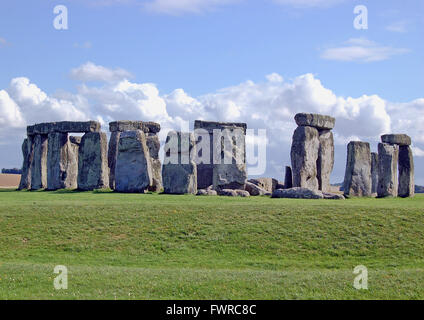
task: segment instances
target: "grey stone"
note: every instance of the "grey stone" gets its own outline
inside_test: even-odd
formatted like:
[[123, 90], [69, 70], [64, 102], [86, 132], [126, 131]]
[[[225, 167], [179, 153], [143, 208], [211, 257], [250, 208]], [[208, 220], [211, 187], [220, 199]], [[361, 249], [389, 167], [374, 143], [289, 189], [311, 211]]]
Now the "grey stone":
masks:
[[34, 148], [33, 137], [29, 136], [25, 139], [22, 145], [23, 162], [21, 178], [19, 188], [19, 190], [30, 189], [31, 187], [31, 164], [33, 160], [34, 152]]
[[205, 189], [200, 189], [198, 190], [196, 195], [199, 196], [216, 196], [218, 195], [216, 191], [215, 190]]
[[[246, 157], [245, 152], [245, 138], [247, 126], [245, 123], [213, 122], [196, 120], [194, 126], [197, 142], [199, 146], [204, 136], [198, 136], [196, 131], [200, 129], [204, 130], [209, 136], [208, 141], [205, 142], [209, 148], [209, 150], [198, 149], [199, 156], [203, 155], [205, 158], [204, 153], [209, 152], [209, 157], [204, 162], [196, 160], [198, 172], [198, 187], [203, 189], [212, 184], [217, 188], [221, 188], [242, 189], [244, 184], [243, 178], [247, 176], [245, 161]], [[214, 141], [213, 135], [215, 129], [222, 133], [229, 132], [236, 133], [236, 142], [237, 146], [234, 151], [233, 164], [218, 163], [217, 158], [222, 160], [220, 156], [223, 147], [220, 141]], [[214, 160], [214, 154], [216, 158]]]
[[333, 170], [334, 164], [334, 142], [333, 133], [329, 130], [319, 130], [319, 142], [320, 142], [318, 154], [317, 167], [317, 174], [319, 189], [324, 192], [328, 192], [331, 190], [330, 179], [331, 174]]
[[291, 157], [293, 180], [293, 187], [300, 187], [314, 190], [318, 190], [317, 167], [317, 163], [319, 147], [319, 134], [317, 129], [309, 126], [300, 126], [294, 132], [291, 150]]
[[371, 152], [371, 167], [372, 185], [372, 195], [377, 194], [378, 178], [378, 153], [373, 152], [372, 154]]
[[281, 188], [282, 189], [289, 189], [293, 187], [293, 181], [292, 170], [290, 166], [286, 166], [285, 169], [285, 178], [284, 183]]
[[131, 131], [140, 130], [144, 132], [145, 133], [156, 133], [160, 132], [161, 128], [160, 124], [154, 122], [134, 121], [127, 121], [123, 120], [125, 121], [120, 121], [110, 122], [109, 124], [109, 128], [110, 132], [120, 132]]
[[31, 164], [31, 190], [37, 190], [47, 188], [47, 164], [48, 142], [48, 135], [34, 135], [34, 153], [33, 160]]
[[85, 134], [82, 138], [79, 148], [78, 175], [78, 189], [83, 190], [92, 190], [109, 188], [109, 171], [107, 162], [108, 152], [108, 142], [106, 133], [102, 132], [91, 132]]
[[61, 122], [54, 122], [37, 124], [27, 127], [27, 135], [33, 135], [40, 134], [45, 135], [56, 132], [59, 133], [78, 133], [99, 132], [101, 128], [100, 122], [94, 121], [79, 122], [71, 121], [63, 121]]
[[194, 134], [171, 131], [168, 134], [165, 146], [165, 156], [164, 163], [162, 167], [162, 174], [164, 193], [169, 194], [197, 194], [197, 166], [193, 159], [196, 151]]
[[372, 186], [371, 173], [371, 152], [369, 142], [351, 141], [347, 147], [347, 159], [343, 190], [345, 196], [372, 196], [371, 188]]
[[147, 133], [146, 136], [146, 141], [149, 152], [151, 158], [153, 179], [152, 177], [152, 184], [149, 188], [149, 191], [157, 192], [161, 191], [162, 187], [162, 165], [159, 157], [160, 143], [159, 138], [156, 133]]
[[221, 196], [238, 197], [250, 197], [250, 193], [244, 190], [230, 189], [222, 189], [218, 191], [218, 194]]
[[330, 130], [334, 128], [335, 124], [335, 118], [325, 115], [306, 113], [299, 113], [295, 115], [295, 120], [298, 126], [309, 126], [314, 127], [318, 129]]
[[381, 136], [382, 143], [395, 144], [402, 146], [407, 146], [411, 145], [411, 139], [408, 135], [404, 134], [387, 134]]
[[108, 149], [108, 156], [109, 178], [109, 184], [110, 188], [114, 190], [115, 188], [115, 176], [116, 164], [118, 152], [119, 141], [121, 133], [121, 132], [117, 131], [113, 131], [115, 132], [112, 132], [110, 137]]
[[78, 136], [70, 136], [69, 139], [71, 143], [77, 145], [79, 147], [81, 143], [82, 137]]
[[78, 154], [75, 153], [75, 149], [70, 142], [67, 133], [53, 132], [48, 135], [47, 167], [47, 187], [49, 190], [66, 189], [73, 189], [77, 188], [78, 160]]
[[261, 189], [265, 191], [265, 193], [271, 193], [276, 189], [278, 182], [278, 180], [271, 178], [257, 178], [255, 179], [251, 179], [247, 181], [257, 186]]
[[412, 197], [415, 195], [414, 172], [414, 163], [412, 150], [410, 146], [399, 146], [399, 180], [398, 195], [401, 197]]
[[119, 192], [138, 193], [144, 193], [152, 184], [153, 176], [151, 160], [147, 145], [145, 133], [139, 129], [134, 131], [128, 131], [121, 133], [119, 141], [118, 152], [115, 174], [116, 183], [115, 190]]
[[284, 198], [303, 199], [323, 199], [324, 197], [322, 192], [321, 191], [308, 189], [309, 188], [293, 187], [295, 188], [285, 189], [279, 189], [275, 190], [272, 194], [272, 198]]
[[248, 191], [251, 196], [260, 196], [265, 195], [270, 193], [270, 192], [266, 190], [251, 182], [247, 181], [245, 185], [245, 190]]
[[379, 180], [377, 191], [379, 197], [397, 197], [398, 193], [398, 187], [397, 168], [399, 153], [399, 146], [385, 143], [379, 143], [378, 147], [379, 165], [378, 163], [379, 168], [378, 175]]
[[323, 195], [324, 199], [331, 200], [345, 200], [345, 197], [343, 195], [339, 194], [324, 192], [323, 191]]

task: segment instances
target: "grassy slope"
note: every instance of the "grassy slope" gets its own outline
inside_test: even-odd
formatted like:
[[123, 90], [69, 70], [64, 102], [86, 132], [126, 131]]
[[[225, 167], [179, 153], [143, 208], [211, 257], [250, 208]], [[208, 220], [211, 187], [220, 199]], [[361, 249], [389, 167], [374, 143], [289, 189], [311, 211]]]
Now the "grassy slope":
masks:
[[[424, 195], [419, 195], [412, 199], [355, 199], [343, 201], [272, 199], [264, 197], [238, 198], [65, 192], [19, 192], [0, 190], [0, 298], [100, 298], [105, 299], [124, 298], [161, 299], [165, 298], [186, 299], [238, 299], [333, 298], [337, 299], [364, 298], [424, 298]], [[353, 290], [353, 268], [361, 263], [369, 268], [369, 291]], [[64, 291], [53, 290], [54, 265], [66, 265], [69, 270], [69, 289]]]

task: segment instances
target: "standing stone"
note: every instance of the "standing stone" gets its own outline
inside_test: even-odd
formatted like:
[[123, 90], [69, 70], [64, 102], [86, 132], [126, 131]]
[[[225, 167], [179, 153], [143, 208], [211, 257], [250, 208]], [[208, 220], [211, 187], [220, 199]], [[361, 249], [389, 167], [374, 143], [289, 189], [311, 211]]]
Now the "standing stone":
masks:
[[48, 142], [48, 135], [36, 135], [34, 139], [34, 153], [33, 160], [31, 164], [31, 190], [37, 190], [47, 188], [47, 164]]
[[47, 187], [49, 190], [66, 189], [75, 189], [77, 186], [78, 160], [78, 154], [75, 154], [74, 148], [70, 142], [67, 133], [53, 132], [48, 135], [47, 167]]
[[159, 157], [160, 145], [160, 141], [158, 135], [155, 133], [148, 133], [146, 136], [146, 141], [149, 152], [151, 158], [152, 170], [152, 183], [149, 187], [149, 191], [157, 192], [161, 191], [162, 187], [162, 165]]
[[409, 145], [399, 146], [399, 180], [398, 195], [401, 197], [413, 197], [415, 194], [414, 171], [414, 166], [413, 155], [412, 150]]
[[121, 133], [122, 132], [114, 131], [116, 132], [112, 132], [110, 137], [108, 151], [108, 156], [109, 178], [109, 184], [111, 189], [115, 189], [115, 176], [116, 164], [118, 152], [119, 141]]
[[399, 153], [399, 146], [385, 143], [379, 143], [378, 147], [379, 165], [378, 177], [379, 181], [377, 191], [379, 197], [397, 197], [398, 193], [398, 187], [397, 168]]
[[[204, 121], [196, 120], [194, 126], [196, 139], [198, 147], [197, 149], [198, 157], [202, 157], [202, 161], [196, 160], [197, 166], [197, 183], [199, 189], [205, 189], [212, 185], [216, 188], [225, 189], [244, 189], [244, 184], [247, 177], [245, 137], [247, 126], [245, 123], [229, 123]], [[222, 140], [224, 139], [224, 145], [229, 146], [227, 137], [233, 141], [233, 156], [228, 152], [223, 152], [223, 144]], [[232, 164], [223, 163], [222, 158], [226, 156], [233, 159]], [[214, 137], [214, 133], [223, 135], [222, 139], [218, 136]]]
[[144, 193], [152, 183], [153, 177], [151, 161], [149, 150], [147, 146], [146, 137], [144, 132], [140, 130], [134, 130], [130, 131], [121, 132], [118, 147], [118, 152], [115, 173], [115, 190], [119, 192], [136, 193]]
[[168, 134], [165, 146], [165, 157], [162, 169], [162, 174], [164, 193], [169, 194], [197, 194], [197, 167], [194, 158], [196, 152], [194, 135], [190, 133], [170, 131]]
[[317, 129], [309, 126], [299, 126], [294, 132], [291, 150], [291, 156], [293, 179], [293, 186], [298, 187], [307, 188], [313, 190], [318, 190], [317, 167], [317, 163], [319, 147], [319, 134]]
[[109, 171], [107, 161], [108, 149], [107, 135], [103, 132], [89, 132], [82, 137], [79, 149], [78, 174], [78, 190], [86, 190], [103, 189], [109, 187]]
[[324, 192], [331, 192], [330, 178], [334, 165], [334, 141], [333, 134], [331, 130], [319, 130], [319, 147], [317, 165], [317, 174], [319, 189]]
[[377, 194], [378, 178], [378, 153], [372, 152], [374, 153], [371, 153], [371, 166], [372, 184], [372, 194], [375, 195]]
[[285, 171], [284, 189], [289, 189], [293, 187], [293, 181], [292, 170], [290, 166], [286, 166]]
[[352, 141], [348, 144], [347, 151], [347, 160], [344, 184], [344, 192], [345, 196], [371, 196], [372, 192], [371, 187], [372, 187], [371, 170], [371, 155], [369, 142]]
[[19, 190], [28, 189], [32, 188], [31, 187], [31, 164], [33, 160], [34, 153], [34, 149], [33, 136], [28, 136], [28, 138], [24, 139], [22, 146], [23, 161], [21, 178], [19, 188]]

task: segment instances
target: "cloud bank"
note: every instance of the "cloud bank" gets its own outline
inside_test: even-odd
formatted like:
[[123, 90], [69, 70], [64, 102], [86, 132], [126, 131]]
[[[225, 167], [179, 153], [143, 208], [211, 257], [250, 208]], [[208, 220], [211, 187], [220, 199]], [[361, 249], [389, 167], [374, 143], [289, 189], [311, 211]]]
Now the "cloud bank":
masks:
[[299, 112], [309, 112], [327, 114], [336, 117], [335, 137], [336, 147], [336, 166], [332, 182], [342, 181], [344, 175], [346, 144], [352, 140], [369, 141], [375, 151], [382, 133], [407, 133], [412, 137], [414, 144], [414, 152], [418, 163], [424, 164], [424, 126], [420, 125], [424, 123], [424, 98], [405, 103], [390, 102], [376, 95], [356, 97], [346, 97], [338, 96], [324, 86], [318, 78], [311, 74], [305, 74], [288, 81], [277, 74], [268, 75], [263, 82], [248, 81], [201, 96], [193, 97], [181, 88], [168, 93], [161, 94], [155, 84], [131, 82], [123, 76], [131, 74], [123, 69], [112, 69], [87, 63], [71, 71], [74, 78], [83, 81], [94, 80], [103, 82], [94, 84], [81, 83], [74, 93], [62, 91], [50, 96], [28, 79], [23, 77], [12, 79], [8, 88], [0, 90], [0, 148], [13, 149], [15, 164], [21, 165], [20, 145], [25, 134], [25, 125], [41, 122], [68, 120], [85, 120], [92, 119], [100, 121], [107, 132], [108, 122], [116, 120], [139, 120], [160, 122], [163, 128], [161, 134], [162, 140], [169, 129], [180, 129], [180, 125], [189, 120], [191, 128], [195, 119], [246, 122], [250, 129], [267, 129], [267, 175], [282, 178], [284, 166], [290, 163], [290, 147], [292, 135], [295, 128], [294, 115]]

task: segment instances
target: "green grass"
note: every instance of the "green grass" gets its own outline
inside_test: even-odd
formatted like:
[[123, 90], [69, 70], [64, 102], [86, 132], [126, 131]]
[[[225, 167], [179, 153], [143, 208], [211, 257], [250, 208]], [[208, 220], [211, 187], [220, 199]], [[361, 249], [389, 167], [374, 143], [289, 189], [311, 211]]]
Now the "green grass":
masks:
[[[424, 195], [419, 195], [412, 199], [352, 199], [344, 201], [273, 199], [263, 197], [241, 198], [122, 194], [107, 192], [22, 192], [0, 190], [0, 299], [347, 299], [424, 299]], [[369, 290], [357, 290], [353, 288], [353, 268], [358, 265], [366, 265], [369, 273]], [[57, 291], [53, 288], [54, 270], [55, 265], [66, 265], [69, 271], [69, 289]]]

